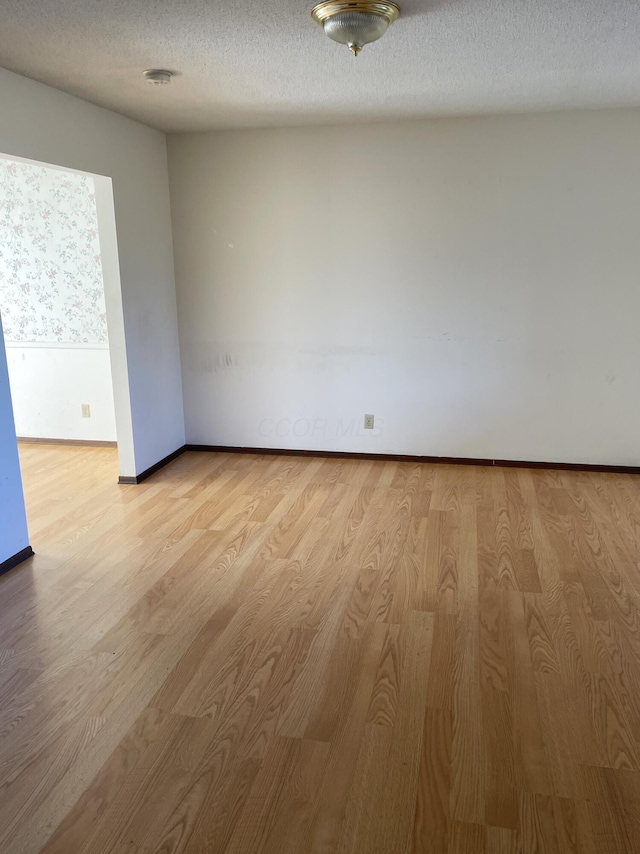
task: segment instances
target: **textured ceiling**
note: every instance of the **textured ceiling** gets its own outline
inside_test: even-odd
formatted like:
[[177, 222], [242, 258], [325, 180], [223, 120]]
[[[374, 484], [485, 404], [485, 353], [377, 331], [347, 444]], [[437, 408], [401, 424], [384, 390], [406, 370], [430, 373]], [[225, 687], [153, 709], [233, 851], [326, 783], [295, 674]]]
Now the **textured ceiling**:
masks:
[[[399, 0], [403, 15], [380, 42], [368, 46], [357, 59], [344, 47], [329, 41], [310, 17], [311, 2], [303, 0], [233, 0], [0, 0], [0, 65], [168, 131], [335, 122], [435, 115], [472, 114], [578, 107], [640, 105], [640, 0]], [[141, 71], [150, 67], [168, 68], [179, 73], [170, 86], [153, 87], [142, 81]]]

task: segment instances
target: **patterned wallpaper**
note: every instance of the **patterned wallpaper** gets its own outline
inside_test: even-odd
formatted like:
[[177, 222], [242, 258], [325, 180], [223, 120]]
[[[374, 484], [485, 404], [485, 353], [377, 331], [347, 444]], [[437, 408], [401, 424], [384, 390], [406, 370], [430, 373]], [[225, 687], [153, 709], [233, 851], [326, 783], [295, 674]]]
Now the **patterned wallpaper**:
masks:
[[6, 342], [14, 343], [107, 344], [107, 327], [93, 178], [86, 176], [0, 158], [0, 312]]

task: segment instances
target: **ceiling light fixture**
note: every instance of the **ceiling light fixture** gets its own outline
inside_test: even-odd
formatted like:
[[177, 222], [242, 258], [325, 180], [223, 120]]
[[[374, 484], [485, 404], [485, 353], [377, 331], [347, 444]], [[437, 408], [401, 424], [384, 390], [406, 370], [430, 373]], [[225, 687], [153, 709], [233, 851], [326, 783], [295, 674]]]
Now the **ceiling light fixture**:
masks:
[[337, 42], [347, 45], [356, 57], [364, 46], [382, 37], [390, 24], [396, 20], [401, 12], [399, 8], [394, 2], [336, 2], [336, 0], [329, 0], [315, 6], [311, 13], [314, 20], [322, 25], [327, 36]]
[[158, 69], [151, 69], [143, 72], [143, 77], [149, 84], [156, 85], [164, 85], [169, 84], [173, 75], [170, 71]]

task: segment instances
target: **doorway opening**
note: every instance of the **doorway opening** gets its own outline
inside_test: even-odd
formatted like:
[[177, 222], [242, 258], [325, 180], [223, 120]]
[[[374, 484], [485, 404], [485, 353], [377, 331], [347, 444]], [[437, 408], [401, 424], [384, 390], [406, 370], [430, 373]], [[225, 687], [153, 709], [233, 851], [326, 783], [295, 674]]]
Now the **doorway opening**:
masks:
[[133, 467], [133, 438], [112, 182], [107, 177], [0, 153], [0, 321], [3, 329], [17, 438], [27, 440], [117, 445], [121, 472]]
[[39, 164], [0, 158], [0, 306], [16, 430], [19, 441], [116, 445], [116, 428], [95, 182], [91, 175], [64, 171]]
[[71, 451], [86, 451], [84, 471], [108, 480], [117, 478], [118, 470], [128, 474], [134, 467], [133, 433], [112, 183], [109, 178], [0, 153], [0, 346], [7, 361], [9, 413], [13, 409], [16, 438], [33, 443], [19, 445], [27, 504], [38, 494], [38, 500], [56, 499], [54, 479], [44, 488], [44, 470], [56, 467], [60, 458], [46, 443], [106, 445], [112, 448], [67, 449], [71, 465]]

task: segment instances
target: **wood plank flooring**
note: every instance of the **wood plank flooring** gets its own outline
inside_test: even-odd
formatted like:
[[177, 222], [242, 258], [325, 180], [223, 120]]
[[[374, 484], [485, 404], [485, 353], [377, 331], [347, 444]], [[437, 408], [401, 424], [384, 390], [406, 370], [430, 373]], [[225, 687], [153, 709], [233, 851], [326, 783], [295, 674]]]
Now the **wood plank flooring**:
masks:
[[622, 475], [225, 454], [186, 454], [140, 486], [118, 486], [115, 450], [24, 445], [20, 447], [35, 560], [0, 578], [0, 850], [6, 854], [302, 854], [574, 854], [630, 854], [640, 849], [640, 477]]

